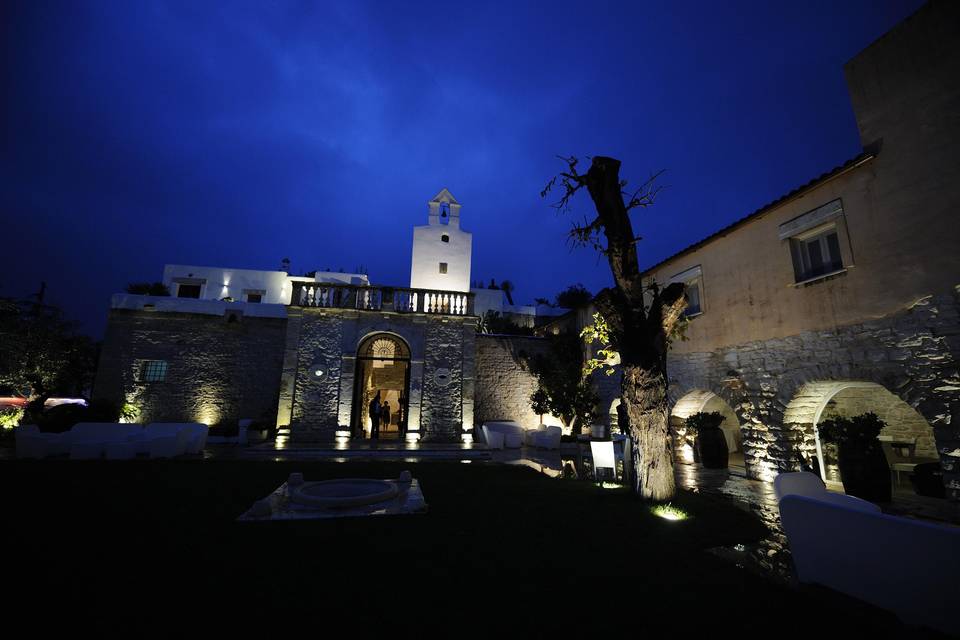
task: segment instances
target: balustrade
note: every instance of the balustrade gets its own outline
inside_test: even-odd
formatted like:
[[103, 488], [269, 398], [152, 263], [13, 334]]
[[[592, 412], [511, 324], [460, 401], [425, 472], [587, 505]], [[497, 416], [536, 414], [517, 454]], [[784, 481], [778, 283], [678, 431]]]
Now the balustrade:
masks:
[[422, 313], [440, 315], [466, 316], [473, 314], [473, 294], [462, 292], [384, 287], [359, 287], [347, 285], [303, 282], [294, 282], [291, 300], [291, 305], [296, 306], [319, 308], [354, 309], [372, 311], [394, 311], [400, 313]]

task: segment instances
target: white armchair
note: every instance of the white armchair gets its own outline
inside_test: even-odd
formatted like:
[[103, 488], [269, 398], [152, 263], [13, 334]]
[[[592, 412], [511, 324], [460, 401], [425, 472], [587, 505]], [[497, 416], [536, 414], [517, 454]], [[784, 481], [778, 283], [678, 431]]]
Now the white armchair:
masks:
[[780, 474], [774, 478], [774, 489], [778, 502], [788, 495], [797, 495], [861, 511], [881, 513], [880, 507], [868, 501], [852, 496], [827, 491], [826, 487], [819, 477], [809, 472], [790, 472]]
[[[955, 607], [947, 606], [955, 590], [955, 578], [960, 572], [960, 529], [909, 518], [902, 518], [859, 507], [857, 499], [837, 494], [830, 495], [851, 499], [843, 504], [797, 493], [785, 494], [778, 502], [782, 525], [787, 537], [799, 582], [819, 584], [892, 611], [908, 623], [928, 625], [949, 634], [956, 632]], [[891, 558], [905, 558], [892, 569]]]
[[483, 425], [482, 429], [485, 441], [489, 449], [504, 449], [504, 437], [502, 433], [490, 429], [487, 425]]

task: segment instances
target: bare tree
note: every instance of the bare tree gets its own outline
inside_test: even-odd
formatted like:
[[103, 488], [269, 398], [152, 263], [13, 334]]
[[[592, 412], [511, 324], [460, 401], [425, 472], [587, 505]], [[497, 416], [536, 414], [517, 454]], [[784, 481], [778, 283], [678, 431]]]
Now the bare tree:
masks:
[[625, 406], [634, 447], [634, 488], [641, 497], [654, 500], [667, 500], [675, 495], [672, 443], [668, 428], [669, 409], [667, 397], [668, 381], [666, 367], [668, 338], [674, 330], [686, 305], [683, 283], [675, 283], [661, 289], [654, 283], [644, 284], [639, 265], [636, 245], [640, 238], [635, 235], [630, 218], [632, 209], [651, 207], [660, 189], [655, 183], [660, 174], [654, 175], [633, 191], [626, 191], [627, 182], [619, 178], [620, 160], [599, 156], [593, 157], [587, 173], [579, 173], [577, 157], [561, 158], [568, 168], [551, 179], [541, 194], [545, 198], [554, 189], [562, 189], [559, 199], [553, 206], [563, 213], [569, 212], [571, 200], [582, 188], [586, 188], [595, 206], [596, 216], [575, 224], [568, 235], [573, 245], [592, 247], [606, 257], [616, 286], [600, 292], [594, 301], [606, 324], [611, 347], [619, 353], [622, 371], [621, 402]]

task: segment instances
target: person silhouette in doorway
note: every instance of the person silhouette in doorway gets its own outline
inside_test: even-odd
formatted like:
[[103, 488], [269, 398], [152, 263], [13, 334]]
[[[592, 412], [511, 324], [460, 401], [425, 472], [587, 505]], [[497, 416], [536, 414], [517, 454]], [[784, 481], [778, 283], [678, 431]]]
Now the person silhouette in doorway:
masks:
[[391, 423], [391, 409], [388, 401], [385, 399], [381, 407], [381, 423], [384, 427], [385, 430], [389, 430], [389, 426]]
[[371, 432], [371, 439], [376, 440], [379, 436], [380, 418], [381, 416], [380, 391], [378, 390], [369, 405], [369, 415], [372, 423]]

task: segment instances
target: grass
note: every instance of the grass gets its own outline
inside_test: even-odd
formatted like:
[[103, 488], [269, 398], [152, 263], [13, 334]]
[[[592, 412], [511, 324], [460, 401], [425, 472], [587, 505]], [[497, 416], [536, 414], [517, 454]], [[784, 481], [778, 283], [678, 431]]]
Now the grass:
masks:
[[[129, 462], [11, 461], [0, 463], [0, 494], [6, 517], [7, 554], [4, 607], [16, 614], [51, 603], [70, 609], [70, 615], [43, 619], [44, 624], [105, 626], [112, 621], [125, 630], [124, 611], [149, 618], [151, 624], [179, 622], [178, 612], [186, 606], [216, 628], [263, 624], [276, 630], [306, 622], [348, 620], [357, 628], [404, 624], [426, 627], [440, 620], [466, 634], [521, 615], [509, 630], [537, 635], [572, 629], [598, 615], [600, 624], [694, 628], [698, 624], [767, 634], [802, 619], [812, 625], [840, 615], [842, 629], [887, 632], [899, 625], [891, 615], [820, 589], [788, 589], [703, 552], [707, 548], [756, 541], [766, 530], [752, 515], [721, 501], [682, 491], [671, 505], [691, 516], [680, 522], [661, 519], [623, 490], [602, 489], [587, 482], [553, 480], [525, 468], [482, 464], [432, 463], [409, 464], [242, 461], [133, 461]], [[420, 482], [431, 511], [425, 515], [304, 522], [236, 523], [236, 517], [279, 485], [291, 471], [303, 471], [308, 480], [338, 477], [395, 477], [408, 468]], [[620, 617], [633, 611], [641, 616], [628, 622]]]

